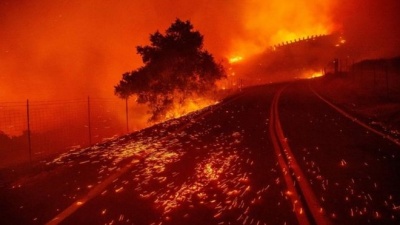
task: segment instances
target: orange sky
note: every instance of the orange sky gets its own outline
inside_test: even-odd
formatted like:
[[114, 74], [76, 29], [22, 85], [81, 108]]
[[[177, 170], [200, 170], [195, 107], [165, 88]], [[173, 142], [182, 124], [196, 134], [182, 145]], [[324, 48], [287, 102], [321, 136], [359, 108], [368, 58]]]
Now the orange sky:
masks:
[[370, 57], [399, 55], [399, 42], [398, 14], [400, 10], [398, 0], [384, 0], [380, 1], [366, 0], [345, 1], [329, 0], [318, 1], [308, 0], [289, 0], [285, 1], [273, 0], [223, 1], [200, 0], [196, 1], [152, 0], [121, 0], [117, 1], [93, 0], [50, 0], [32, 1], [28, 0], [10, 1], [5, 0], [0, 2], [0, 101], [20, 101], [29, 98], [34, 100], [84, 98], [88, 95], [106, 97], [113, 96], [113, 88], [121, 78], [121, 74], [134, 69], [141, 65], [140, 59], [136, 54], [135, 46], [148, 44], [149, 34], [157, 30], [163, 31], [177, 18], [191, 21], [194, 25], [205, 37], [205, 47], [219, 59], [240, 55], [244, 56], [259, 52], [273, 44], [308, 35], [342, 31], [355, 43], [356, 51]]

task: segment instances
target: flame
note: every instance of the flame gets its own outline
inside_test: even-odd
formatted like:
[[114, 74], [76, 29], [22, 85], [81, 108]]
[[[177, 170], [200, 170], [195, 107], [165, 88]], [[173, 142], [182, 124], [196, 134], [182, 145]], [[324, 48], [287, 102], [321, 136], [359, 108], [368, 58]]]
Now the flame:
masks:
[[309, 0], [291, 0], [283, 2], [278, 0], [266, 1], [252, 0], [244, 6], [244, 14], [243, 19], [244, 29], [246, 34], [235, 38], [232, 42], [231, 52], [241, 53], [242, 56], [245, 57], [260, 53], [269, 47], [281, 43], [296, 40], [305, 37], [318, 34], [329, 34], [336, 30], [337, 26], [331, 17], [332, 11], [336, 3], [334, 1], [326, 0], [316, 2]]
[[[204, 35], [204, 47], [218, 59], [223, 58], [232, 59], [231, 63], [236, 63], [239, 58], [248, 60], [250, 56], [259, 53], [277, 44], [317, 34], [331, 34], [340, 27], [348, 39], [339, 41], [339, 45], [350, 43], [360, 48], [359, 52], [368, 51], [397, 53], [399, 43], [396, 29], [398, 13], [394, 4], [385, 0], [385, 4], [372, 1], [363, 2], [359, 1], [340, 2], [331, 0], [314, 1], [310, 0], [266, 1], [258, 0], [232, 1], [228, 4], [221, 1], [174, 1], [173, 5], [170, 0], [144, 1], [140, 4], [132, 1], [122, 0], [115, 4], [108, 1], [88, 2], [83, 3], [77, 0], [59, 1], [44, 0], [36, 4], [31, 4], [27, 1], [12, 1], [0, 5], [2, 20], [0, 24], [0, 35], [3, 39], [0, 43], [0, 102], [32, 100], [56, 100], [82, 98], [87, 96], [106, 97], [113, 96], [113, 87], [121, 78], [122, 73], [135, 69], [142, 65], [141, 57], [134, 54], [134, 46], [148, 44], [148, 34], [160, 29], [164, 31], [175, 18], [190, 19], [196, 29]], [[136, 120], [131, 123], [138, 129], [147, 126], [147, 118], [143, 117], [140, 121]], [[388, 10], [376, 10], [373, 16], [371, 12], [376, 3]], [[115, 116], [121, 116], [121, 121], [125, 119], [122, 111]], [[231, 89], [233, 85], [229, 83], [222, 88]], [[135, 115], [145, 115], [145, 109]], [[355, 8], [357, 16], [352, 15]], [[109, 21], [110, 17], [119, 19]]]
[[323, 76], [324, 75], [323, 72], [314, 72], [307, 78], [311, 79]]
[[243, 60], [243, 57], [241, 56], [235, 56], [230, 58], [229, 59], [229, 63], [233, 64]]
[[169, 110], [167, 113], [165, 118], [166, 120], [180, 117], [201, 109], [211, 105], [215, 104], [215, 101], [210, 99], [202, 98], [192, 98], [194, 99], [189, 99], [182, 105], [178, 103], [175, 102], [174, 105], [173, 109]]

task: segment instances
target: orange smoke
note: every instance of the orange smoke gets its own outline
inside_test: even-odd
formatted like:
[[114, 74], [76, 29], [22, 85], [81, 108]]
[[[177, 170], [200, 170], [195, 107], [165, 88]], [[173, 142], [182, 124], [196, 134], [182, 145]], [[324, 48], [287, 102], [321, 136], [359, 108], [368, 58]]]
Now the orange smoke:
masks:
[[330, 34], [336, 27], [335, 23], [330, 16], [335, 6], [335, 1], [329, 0], [318, 1], [306, 0], [294, 0], [284, 1], [276, 0], [268, 1], [252, 0], [244, 7], [243, 18], [243, 26], [245, 30], [244, 35], [238, 37], [234, 37], [232, 41], [233, 45], [230, 54], [235, 55], [240, 55], [244, 57], [259, 53], [263, 51], [270, 46], [284, 42], [319, 34]]
[[244, 60], [253, 54], [262, 52], [272, 45], [291, 40], [319, 34], [328, 34], [340, 27], [346, 36], [347, 44], [354, 44], [358, 54], [374, 53], [373, 56], [400, 54], [397, 24], [399, 20], [399, 0], [374, 1], [370, 0], [339, 1], [331, 0], [314, 1], [310, 0], [266, 1], [262, 0], [232, 1], [228, 2], [203, 0], [195, 1], [145, 0], [129, 1], [66, 0], [62, 1], [44, 0], [40, 1], [20, 0], [0, 3], [0, 102], [13, 101], [60, 99], [95, 97], [113, 97], [114, 88], [123, 73], [138, 68], [142, 63], [140, 57], [136, 55], [135, 46], [149, 44], [149, 34], [158, 30], [163, 31], [177, 18], [191, 21], [196, 29], [204, 35], [205, 48], [215, 55], [216, 60], [234, 58]]

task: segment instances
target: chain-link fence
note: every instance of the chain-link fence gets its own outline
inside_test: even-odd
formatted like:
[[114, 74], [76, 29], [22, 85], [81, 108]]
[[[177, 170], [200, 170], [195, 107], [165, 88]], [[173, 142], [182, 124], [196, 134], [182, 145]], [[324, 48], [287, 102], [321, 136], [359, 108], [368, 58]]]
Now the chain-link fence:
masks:
[[133, 121], [128, 120], [132, 116], [128, 106], [128, 100], [96, 98], [86, 98], [77, 100], [61, 101], [39, 101], [13, 102], [0, 102], [0, 168], [12, 164], [41, 159], [49, 155], [64, 151], [72, 148], [89, 146], [95, 143], [101, 142], [108, 138], [124, 134], [129, 132]]
[[387, 97], [400, 95], [400, 58], [395, 58], [388, 60], [383, 59], [381, 60], [367, 60], [354, 64], [349, 71], [349, 75], [354, 83], [356, 83], [365, 88], [369, 89], [374, 92], [382, 96], [387, 96]]

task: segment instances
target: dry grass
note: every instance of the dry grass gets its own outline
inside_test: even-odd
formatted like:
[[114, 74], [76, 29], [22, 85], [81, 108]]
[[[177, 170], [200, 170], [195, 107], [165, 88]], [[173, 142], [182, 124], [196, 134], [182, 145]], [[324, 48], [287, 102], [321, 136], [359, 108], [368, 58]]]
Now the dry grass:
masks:
[[312, 84], [315, 89], [334, 103], [357, 117], [366, 121], [373, 125], [378, 126], [387, 131], [397, 136], [400, 136], [400, 72], [392, 72], [389, 76], [389, 82], [386, 82], [386, 77], [381, 75], [378, 80], [377, 72], [374, 79], [370, 74], [363, 71], [363, 75], [356, 72], [337, 75], [328, 75], [319, 79], [315, 79]]

